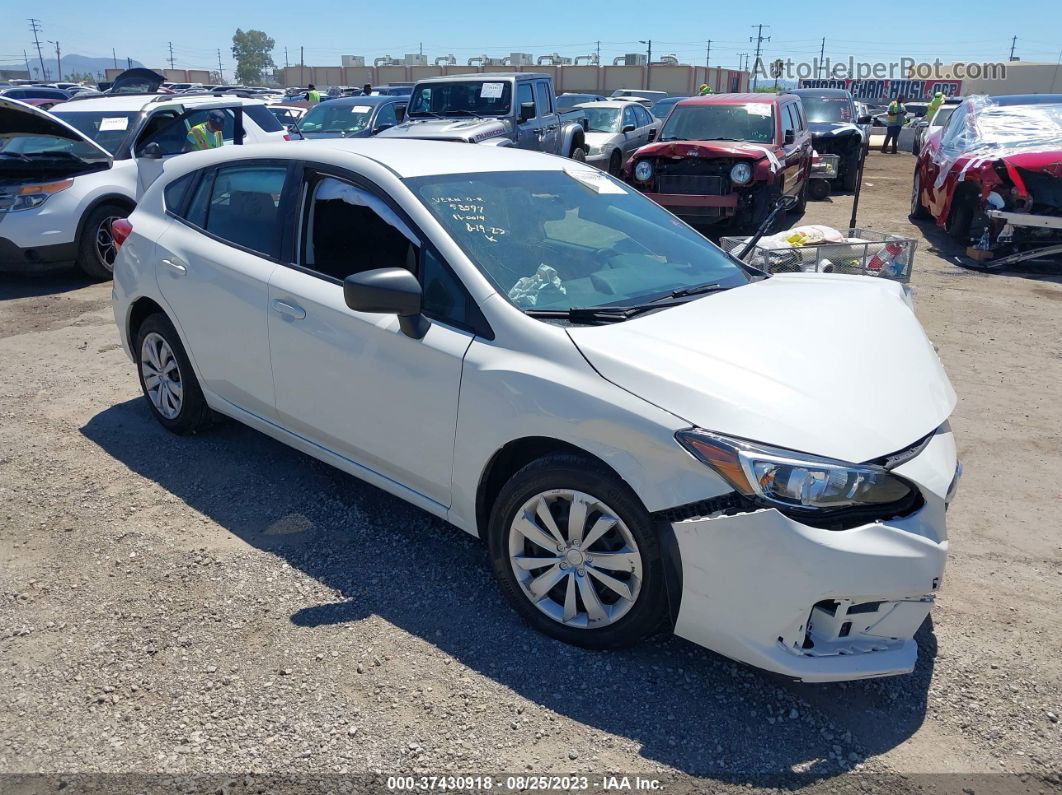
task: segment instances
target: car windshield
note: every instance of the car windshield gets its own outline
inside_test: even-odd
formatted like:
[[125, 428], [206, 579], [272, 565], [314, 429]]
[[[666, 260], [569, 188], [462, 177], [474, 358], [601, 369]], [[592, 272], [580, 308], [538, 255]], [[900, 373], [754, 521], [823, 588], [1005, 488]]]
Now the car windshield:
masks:
[[578, 94], [569, 94], [567, 95], [561, 95], [556, 98], [556, 106], [559, 111], [564, 111], [569, 110], [579, 104], [596, 101], [594, 95]]
[[854, 121], [852, 114], [852, 102], [846, 97], [841, 96], [835, 97], [819, 97], [799, 95], [809, 122], [814, 123], [849, 123]]
[[416, 88], [410, 99], [408, 115], [412, 117], [438, 115], [504, 115], [510, 113], [512, 86], [508, 80], [499, 81], [469, 81], [441, 82], [422, 85]]
[[936, 112], [932, 118], [930, 124], [936, 127], [943, 126], [951, 116], [955, 109], [955, 107], [940, 107]]
[[771, 143], [775, 138], [775, 128], [771, 105], [766, 103], [748, 103], [740, 105], [676, 106], [664, 124], [659, 137], [660, 141], [679, 140], [697, 141], [712, 140], [732, 140]]
[[371, 120], [373, 109], [372, 105], [363, 105], [328, 102], [317, 105], [305, 114], [299, 124], [302, 133], [325, 133], [348, 134], [359, 132], [367, 128]]
[[653, 116], [659, 119], [664, 119], [681, 98], [669, 98], [667, 99], [661, 100], [654, 104], [651, 109]]
[[616, 133], [620, 131], [621, 110], [617, 108], [583, 108], [588, 118], [588, 131], [595, 132]]
[[750, 276], [716, 246], [652, 201], [605, 174], [585, 169], [435, 175], [409, 179], [405, 182], [488, 279], [520, 309], [566, 310], [575, 307], [621, 306], [671, 295], [672, 291], [708, 283], [728, 287], [746, 284]]
[[[126, 140], [135, 125], [136, 112], [99, 112], [60, 110], [56, 109], [53, 114], [92, 140], [111, 154], [114, 155]], [[86, 144], [85, 149], [91, 149]]]

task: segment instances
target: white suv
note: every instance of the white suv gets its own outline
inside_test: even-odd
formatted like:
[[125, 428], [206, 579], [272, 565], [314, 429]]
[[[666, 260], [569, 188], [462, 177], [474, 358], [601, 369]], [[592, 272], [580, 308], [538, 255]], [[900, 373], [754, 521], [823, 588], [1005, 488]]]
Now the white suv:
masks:
[[[217, 411], [376, 485], [486, 540], [501, 591], [534, 627], [565, 641], [599, 649], [633, 642], [662, 626], [730, 657], [800, 679], [826, 681], [910, 672], [917, 656], [914, 635], [932, 607], [946, 558], [945, 508], [956, 482], [956, 447], [947, 420], [957, 397], [898, 283], [861, 276], [802, 274], [767, 276], [736, 261], [638, 191], [587, 164], [522, 150], [411, 140], [349, 139], [191, 154], [171, 164], [130, 218], [114, 223], [120, 250], [114, 273], [114, 313], [125, 348], [136, 363], [146, 405], [163, 426], [179, 434], [204, 429]], [[887, 344], [850, 330], [887, 329]]]
[[110, 278], [115, 252], [109, 224], [116, 218], [126, 218], [147, 186], [160, 174], [164, 161], [184, 152], [189, 128], [205, 120], [210, 112], [218, 109], [226, 116], [223, 135], [226, 144], [255, 144], [287, 140], [285, 129], [260, 101], [229, 97], [179, 97], [151, 93], [94, 97], [66, 102], [49, 113], [0, 96], [0, 271], [34, 271], [74, 263], [94, 278]]

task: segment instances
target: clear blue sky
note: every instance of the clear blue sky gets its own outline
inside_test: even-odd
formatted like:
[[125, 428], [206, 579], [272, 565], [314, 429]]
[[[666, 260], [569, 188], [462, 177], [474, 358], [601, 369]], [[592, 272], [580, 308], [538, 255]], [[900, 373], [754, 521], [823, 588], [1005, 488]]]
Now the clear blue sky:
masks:
[[[602, 59], [645, 48], [635, 40], [652, 38], [654, 54], [676, 53], [686, 63], [704, 64], [706, 40], [712, 39], [711, 65], [737, 67], [739, 53], [754, 51], [749, 38], [756, 23], [771, 24], [765, 29], [764, 58], [810, 59], [817, 54], [824, 35], [828, 57], [879, 61], [908, 56], [922, 60], [1006, 60], [1013, 35], [1018, 37], [1016, 52], [1023, 60], [1056, 62], [1062, 49], [1062, 3], [1058, 0], [1013, 0], [1005, 5], [947, 0], [899, 0], [859, 4], [770, 1], [713, 5], [693, 0], [673, 0], [638, 3], [560, 0], [484, 2], [448, 2], [437, 0], [395, 0], [372, 3], [332, 0], [144, 3], [115, 0], [86, 5], [84, 0], [51, 0], [41, 3], [6, 2], [0, 29], [0, 66], [19, 67], [23, 50], [35, 55], [27, 16], [40, 18], [42, 42], [58, 39], [63, 53], [110, 57], [111, 50], [155, 67], [165, 65], [171, 41], [177, 67], [216, 68], [218, 47], [227, 76], [232, 76], [231, 37], [237, 27], [262, 29], [277, 41], [273, 59], [282, 67], [286, 45], [290, 62], [298, 63], [300, 45], [305, 47], [306, 65], [338, 65], [342, 54], [399, 57], [422, 46], [429, 59], [452, 52], [461, 62], [479, 53], [499, 56], [514, 51], [575, 56], [592, 52], [599, 39]], [[43, 42], [45, 59], [54, 59], [54, 46]]]

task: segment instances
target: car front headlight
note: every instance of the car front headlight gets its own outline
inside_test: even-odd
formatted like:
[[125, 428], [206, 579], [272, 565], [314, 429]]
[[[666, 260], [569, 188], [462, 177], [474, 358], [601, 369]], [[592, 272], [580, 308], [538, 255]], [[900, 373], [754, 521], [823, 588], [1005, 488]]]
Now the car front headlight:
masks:
[[73, 179], [69, 178], [62, 180], [43, 184], [25, 185], [10, 193], [0, 193], [0, 213], [24, 211], [38, 207], [44, 203], [50, 196], [67, 189], [73, 185]]
[[606, 146], [603, 144], [599, 145], [590, 145], [588, 149], [588, 155], [600, 155], [604, 153]]
[[918, 497], [914, 486], [880, 466], [869, 464], [855, 464], [772, 447], [696, 429], [676, 433], [676, 440], [689, 452], [720, 475], [742, 495], [767, 506], [807, 513], [825, 513], [844, 509], [898, 506]]
[[733, 182], [740, 185], [744, 185], [750, 181], [752, 176], [752, 167], [746, 162], [739, 162], [734, 165], [730, 172], [730, 177]]
[[634, 172], [635, 179], [640, 182], [647, 182], [652, 178], [653, 172], [653, 167], [651, 162], [647, 160], [642, 160], [635, 165]]

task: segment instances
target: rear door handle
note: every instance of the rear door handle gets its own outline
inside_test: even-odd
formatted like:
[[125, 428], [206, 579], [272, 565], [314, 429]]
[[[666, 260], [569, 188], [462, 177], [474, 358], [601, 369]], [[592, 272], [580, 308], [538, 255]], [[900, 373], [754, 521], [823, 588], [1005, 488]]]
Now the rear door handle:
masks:
[[182, 262], [176, 258], [172, 259], [165, 258], [160, 262], [172, 271], [178, 276], [184, 276], [187, 272], [187, 266]]
[[300, 306], [278, 299], [274, 299], [271, 303], [273, 310], [284, 316], [294, 319], [304, 319], [306, 316], [306, 311]]

